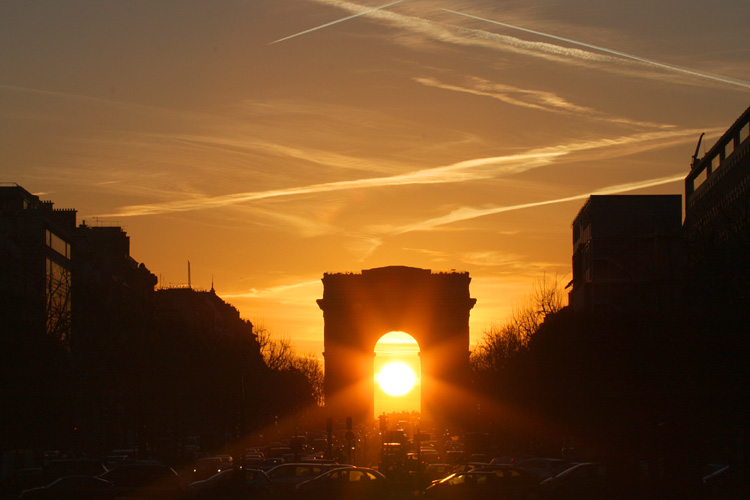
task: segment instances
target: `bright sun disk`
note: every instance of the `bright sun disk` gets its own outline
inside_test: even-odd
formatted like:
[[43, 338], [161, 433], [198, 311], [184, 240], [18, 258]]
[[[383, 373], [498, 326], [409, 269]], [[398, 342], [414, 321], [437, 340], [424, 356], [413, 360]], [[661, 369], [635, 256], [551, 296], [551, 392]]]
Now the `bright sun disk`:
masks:
[[378, 382], [384, 392], [392, 396], [400, 396], [409, 392], [415, 384], [415, 377], [414, 373], [408, 366], [403, 363], [397, 362], [387, 364], [379, 373], [378, 376]]

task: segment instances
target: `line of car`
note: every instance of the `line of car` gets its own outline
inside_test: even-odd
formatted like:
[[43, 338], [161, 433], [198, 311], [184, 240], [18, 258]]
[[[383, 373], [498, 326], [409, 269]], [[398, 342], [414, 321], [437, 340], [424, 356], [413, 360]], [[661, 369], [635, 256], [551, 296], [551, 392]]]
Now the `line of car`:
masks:
[[[151, 462], [121, 464], [103, 472], [93, 461], [52, 462], [37, 480], [43, 481], [58, 473], [64, 475], [43, 486], [26, 489], [17, 494], [5, 494], [2, 499], [37, 500], [112, 500], [118, 499], [159, 500], [291, 500], [296, 499], [315, 500], [332, 499], [373, 500], [389, 497], [393, 493], [423, 496], [425, 500], [502, 499], [552, 500], [606, 497], [611, 486], [609, 471], [605, 464], [588, 462], [578, 463], [546, 458], [522, 459], [499, 457], [488, 463], [469, 463], [451, 467], [447, 464], [430, 464], [421, 472], [428, 481], [418, 488], [419, 481], [393, 482], [375, 469], [319, 461], [281, 464], [264, 470], [231, 463], [231, 457], [225, 456], [207, 462], [206, 477], [184, 484], [177, 473], [169, 467]], [[200, 476], [197, 464], [193, 471], [193, 479]], [[716, 481], [710, 474], [707, 481]], [[713, 474], [721, 475], [723, 468]]]
[[[183, 485], [177, 472], [166, 466], [149, 462], [125, 463], [108, 470], [98, 461], [65, 461], [51, 462], [37, 482], [53, 479], [49, 484], [27, 489], [16, 496], [19, 500], [63, 500], [67, 499], [104, 500], [133, 497], [159, 499], [177, 499], [198, 500], [244, 498], [288, 498], [294, 496], [309, 498], [381, 498], [392, 489], [391, 481], [375, 469], [320, 462], [285, 463], [264, 470], [235, 466], [229, 455], [204, 458], [196, 462], [188, 485]], [[443, 478], [434, 481], [422, 492], [426, 498], [447, 499], [469, 496], [482, 496], [483, 492], [514, 491], [514, 498], [530, 497], [538, 490], [539, 482], [529, 471], [505, 465], [469, 464], [456, 468], [454, 473], [439, 464], [433, 464], [428, 467], [432, 473]]]

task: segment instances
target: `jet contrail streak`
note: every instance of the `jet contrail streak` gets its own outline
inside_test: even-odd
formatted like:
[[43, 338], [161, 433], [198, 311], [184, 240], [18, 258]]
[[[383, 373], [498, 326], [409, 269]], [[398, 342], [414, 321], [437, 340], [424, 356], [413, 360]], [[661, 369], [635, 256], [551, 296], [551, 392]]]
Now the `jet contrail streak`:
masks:
[[278, 43], [298, 36], [318, 30], [323, 28], [361, 16], [375, 11], [380, 10], [402, 2], [406, 0], [396, 0], [396, 1], [377, 7], [370, 9], [366, 11], [327, 23], [323, 25], [306, 30], [283, 38], [277, 40], [269, 43], [269, 45]]
[[714, 75], [676, 66], [666, 64], [617, 51], [561, 37], [554, 35], [512, 25], [460, 12], [442, 8], [441, 10], [462, 16], [470, 18], [537, 35], [580, 46], [632, 60], [672, 71], [679, 72], [693, 76], [738, 86], [746, 88], [750, 88], [750, 82], [731, 78], [718, 75]]
[[393, 236], [410, 232], [428, 230], [439, 226], [496, 214], [561, 203], [585, 199], [593, 195], [605, 195], [614, 194], [652, 187], [684, 180], [685, 174], [679, 175], [604, 187], [588, 193], [575, 195], [568, 197], [508, 206], [484, 208], [480, 209], [469, 207], [462, 207], [446, 215], [409, 225], [394, 229], [387, 234]]

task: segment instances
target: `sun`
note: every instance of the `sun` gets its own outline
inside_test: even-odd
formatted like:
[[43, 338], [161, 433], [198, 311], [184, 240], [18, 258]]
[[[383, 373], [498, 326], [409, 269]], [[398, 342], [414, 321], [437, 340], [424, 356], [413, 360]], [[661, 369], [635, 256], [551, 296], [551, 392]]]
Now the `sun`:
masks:
[[398, 362], [394, 362], [386, 365], [378, 374], [378, 382], [384, 392], [391, 396], [401, 396], [409, 392], [415, 384], [415, 374], [408, 366], [403, 363]]

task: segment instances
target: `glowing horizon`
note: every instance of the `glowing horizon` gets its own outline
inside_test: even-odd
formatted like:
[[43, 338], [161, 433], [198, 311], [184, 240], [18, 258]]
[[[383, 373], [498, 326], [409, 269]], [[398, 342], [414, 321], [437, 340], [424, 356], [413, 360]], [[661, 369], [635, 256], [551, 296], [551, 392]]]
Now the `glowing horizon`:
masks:
[[[473, 345], [490, 325], [503, 322], [542, 274], [568, 276], [571, 271], [571, 221], [591, 194], [681, 194], [699, 136], [705, 131], [702, 155], [747, 107], [750, 96], [750, 61], [745, 42], [750, 2], [733, 0], [714, 7], [722, 22], [706, 23], [707, 4], [692, 0], [654, 10], [650, 4], [601, 0], [593, 10], [587, 2], [446, 2], [438, 0], [287, 0], [283, 2], [171, 3], [71, 0], [45, 3], [13, 2], [0, 15], [0, 117], [2, 121], [0, 181], [14, 182], [60, 207], [77, 209], [80, 223], [122, 226], [129, 237], [131, 257], [158, 277], [158, 286], [186, 285], [188, 260], [194, 288], [213, 289], [245, 317], [292, 341], [297, 352], [323, 358], [323, 316], [318, 306], [324, 273], [353, 272], [393, 265], [469, 272], [475, 305], [469, 320]], [[404, 354], [400, 349], [414, 344], [394, 342], [377, 357]]]

